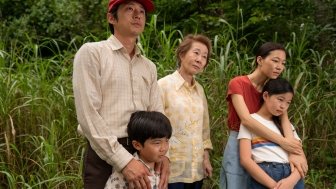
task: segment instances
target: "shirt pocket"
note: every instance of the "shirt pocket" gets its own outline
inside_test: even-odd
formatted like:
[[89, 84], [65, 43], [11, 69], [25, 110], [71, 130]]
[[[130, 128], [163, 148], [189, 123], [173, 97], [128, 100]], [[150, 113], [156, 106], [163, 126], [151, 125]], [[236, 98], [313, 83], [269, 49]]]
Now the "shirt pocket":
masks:
[[147, 108], [149, 105], [150, 99], [149, 101], [150, 96], [150, 92], [151, 88], [150, 83], [150, 77], [148, 76], [135, 74], [134, 77], [134, 91], [135, 97], [137, 101], [139, 100], [144, 107]]

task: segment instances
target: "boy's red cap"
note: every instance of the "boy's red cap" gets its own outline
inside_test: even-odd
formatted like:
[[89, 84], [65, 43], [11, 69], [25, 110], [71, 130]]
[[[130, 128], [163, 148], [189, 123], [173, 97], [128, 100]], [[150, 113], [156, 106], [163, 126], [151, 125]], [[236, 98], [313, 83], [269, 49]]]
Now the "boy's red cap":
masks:
[[[146, 11], [147, 12], [152, 12], [154, 9], [154, 5], [152, 1], [153, 0], [133, 0], [135, 1], [141, 4], [142, 4]], [[108, 8], [108, 12], [110, 12], [112, 8], [116, 6], [117, 5], [127, 2], [129, 0], [109, 0]]]

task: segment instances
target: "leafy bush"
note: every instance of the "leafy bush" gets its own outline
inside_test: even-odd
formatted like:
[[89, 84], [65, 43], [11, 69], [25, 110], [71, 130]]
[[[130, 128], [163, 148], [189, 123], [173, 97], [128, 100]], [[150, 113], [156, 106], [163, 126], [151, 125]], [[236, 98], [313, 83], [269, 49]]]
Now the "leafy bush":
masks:
[[69, 0], [29, 0], [21, 2], [21, 1], [4, 0], [0, 2], [1, 12], [1, 17], [0, 21], [1, 27], [1, 38], [6, 39], [9, 44], [14, 41], [27, 42], [30, 40], [34, 42], [39, 42], [46, 38], [52, 38], [65, 41], [70, 41], [77, 36], [86, 36], [93, 33], [96, 36], [105, 36], [106, 26], [107, 28], [106, 15], [106, 10], [107, 1], [97, 0], [85, 0], [81, 1]]

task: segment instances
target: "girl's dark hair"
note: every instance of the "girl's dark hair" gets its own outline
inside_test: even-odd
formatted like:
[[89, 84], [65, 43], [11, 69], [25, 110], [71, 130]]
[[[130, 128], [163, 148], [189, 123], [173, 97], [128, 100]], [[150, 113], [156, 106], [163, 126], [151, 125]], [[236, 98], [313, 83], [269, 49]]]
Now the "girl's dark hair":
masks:
[[186, 36], [185, 36], [180, 44], [176, 50], [176, 54], [178, 66], [179, 68], [181, 65], [181, 60], [180, 55], [185, 55], [190, 49], [194, 41], [195, 42], [199, 42], [203, 44], [207, 47], [208, 51], [207, 59], [205, 67], [206, 66], [208, 65], [211, 53], [211, 41], [207, 36], [200, 34], [194, 35], [190, 34]]
[[[269, 96], [280, 94], [283, 94], [289, 92], [293, 94], [294, 96], [294, 91], [292, 86], [286, 79], [280, 78], [276, 78], [278, 79], [271, 79], [267, 81], [263, 88], [262, 93], [267, 92]], [[279, 116], [273, 116], [272, 118], [274, 122], [281, 132], [283, 135], [283, 130], [281, 126], [281, 122]], [[261, 104], [264, 102], [263, 97], [261, 99]]]
[[284, 47], [284, 46], [278, 43], [272, 42], [267, 42], [263, 44], [262, 44], [258, 50], [257, 51], [255, 55], [255, 62], [256, 66], [258, 66], [257, 59], [258, 56], [262, 57], [263, 59], [267, 57], [270, 53], [272, 51], [277, 50], [281, 50], [285, 52], [286, 53], [286, 57], [290, 56], [288, 54], [288, 53]]
[[163, 114], [159, 112], [151, 111], [139, 111], [132, 113], [130, 120], [128, 124], [127, 129], [128, 136], [130, 140], [131, 141], [135, 140], [139, 142], [143, 145], [147, 139], [154, 138], [161, 138], [165, 137], [170, 138], [172, 134], [172, 128], [169, 119]]

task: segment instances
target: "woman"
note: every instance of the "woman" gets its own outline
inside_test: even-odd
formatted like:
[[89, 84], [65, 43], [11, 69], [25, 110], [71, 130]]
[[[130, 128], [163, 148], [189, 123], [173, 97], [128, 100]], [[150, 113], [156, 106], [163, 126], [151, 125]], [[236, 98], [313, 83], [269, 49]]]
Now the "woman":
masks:
[[285, 138], [279, 135], [267, 128], [250, 116], [250, 114], [255, 113], [260, 107], [261, 90], [268, 79], [275, 79], [281, 74], [285, 67], [287, 53], [284, 47], [278, 43], [268, 42], [262, 45], [256, 53], [255, 62], [257, 66], [255, 70], [251, 74], [242, 76], [237, 76], [230, 81], [228, 87], [227, 99], [229, 108], [228, 113], [228, 126], [230, 131], [230, 135], [224, 152], [220, 177], [220, 184], [221, 188], [238, 189], [247, 188], [249, 180], [249, 176], [241, 166], [239, 162], [239, 151], [237, 137], [240, 124], [242, 124], [250, 130], [258, 135], [278, 144], [290, 154], [289, 161], [296, 166], [302, 177], [305, 175], [308, 169], [307, 163], [299, 140], [295, 139], [289, 122], [287, 112], [284, 113], [281, 117], [282, 126], [284, 130]]
[[178, 69], [172, 74], [166, 76], [158, 81], [160, 87], [162, 91], [162, 95], [164, 112], [171, 122], [173, 129], [173, 133], [170, 142], [169, 156], [171, 164], [168, 188], [171, 189], [185, 189], [183, 188], [200, 189], [202, 186], [202, 181], [204, 177], [212, 175], [212, 167], [209, 158], [209, 152], [212, 148], [210, 137], [209, 119], [207, 101], [203, 88], [195, 79], [195, 75], [201, 73], [207, 65], [209, 61], [209, 56], [211, 53], [211, 42], [206, 36], [200, 35], [188, 35], [183, 40], [177, 49], [176, 54], [178, 61]]

